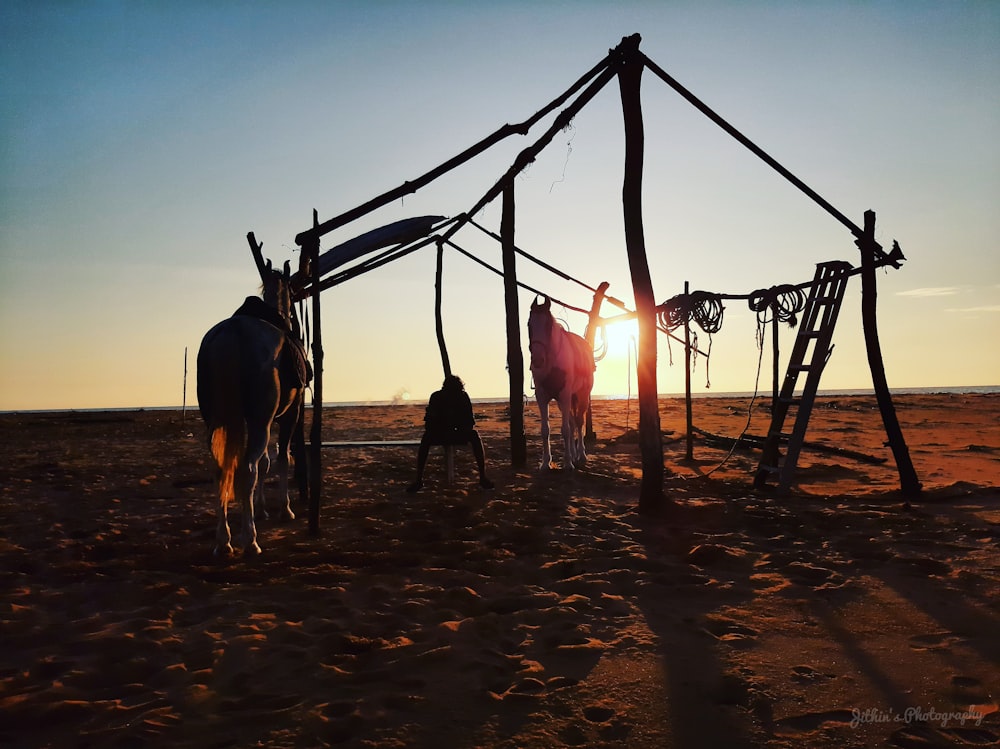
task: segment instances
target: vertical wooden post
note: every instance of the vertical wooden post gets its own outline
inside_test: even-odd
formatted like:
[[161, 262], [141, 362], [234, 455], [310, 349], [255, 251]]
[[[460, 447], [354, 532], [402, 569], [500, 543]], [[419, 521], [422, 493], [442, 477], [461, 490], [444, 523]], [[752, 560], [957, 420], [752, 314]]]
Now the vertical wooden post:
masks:
[[[685, 395], [686, 417], [686, 443], [685, 456], [686, 460], [693, 460], [693, 418], [691, 384], [691, 357], [690, 314], [686, 314], [684, 324], [685, 348]], [[689, 282], [685, 280], [684, 293], [686, 302], [689, 296]]]
[[435, 320], [436, 334], [441, 356], [443, 369], [445, 378], [452, 374], [443, 331], [442, 308], [442, 284], [443, 262], [443, 243], [439, 240], [437, 244], [437, 251], [435, 285]]
[[265, 280], [266, 271], [266, 267], [262, 252], [262, 244], [256, 241], [254, 232], [247, 233], [247, 238], [255, 264], [262, 282]]
[[[776, 298], [772, 307], [772, 414], [778, 405], [779, 387], [779, 336], [778, 313], [778, 302]], [[763, 331], [761, 331], [761, 346], [763, 346]]]
[[641, 76], [644, 64], [637, 53], [640, 36], [636, 34], [624, 40], [618, 49], [623, 54], [618, 75], [622, 102], [625, 136], [625, 157], [623, 187], [624, 231], [635, 300], [639, 335], [637, 372], [639, 408], [639, 434], [642, 463], [642, 474], [639, 504], [640, 513], [655, 513], [664, 506], [663, 483], [663, 453], [658, 406], [656, 366], [657, 350], [656, 308], [645, 249], [642, 208], [642, 183], [644, 148], [644, 133], [641, 104]]
[[[609, 282], [602, 282], [595, 291], [585, 333], [585, 339], [591, 351], [593, 350], [600, 319], [600, 312], [606, 292], [610, 285]], [[593, 429], [592, 403], [590, 403], [586, 412], [585, 435], [585, 444], [590, 447], [596, 443], [597, 436]]]
[[186, 391], [188, 368], [187, 364], [188, 354], [188, 347], [185, 345], [184, 354], [183, 390], [182, 401], [182, 425], [185, 421], [186, 415]]
[[[311, 442], [311, 453], [309, 459], [310, 486], [309, 497], [309, 531], [311, 535], [318, 535], [320, 531], [320, 497], [322, 481], [322, 465], [321, 461], [323, 409], [323, 353], [321, 327], [321, 304], [319, 255], [320, 243], [319, 234], [315, 233], [310, 238], [307, 245], [302, 247], [302, 251], [310, 253], [310, 265], [312, 293], [312, 318], [313, 398], [312, 421], [310, 438]], [[318, 225], [318, 213], [314, 208], [313, 215], [313, 225], [315, 229]]]
[[862, 317], [868, 360], [872, 374], [874, 390], [888, 439], [900, 477], [902, 495], [908, 498], [920, 497], [921, 488], [898, 421], [887, 382], [877, 329], [877, 284], [875, 260], [877, 244], [875, 238], [875, 212], [870, 210], [864, 213], [864, 233], [856, 243], [861, 251], [862, 269]]
[[521, 342], [518, 291], [516, 274], [514, 237], [515, 233], [515, 200], [514, 183], [511, 179], [504, 187], [502, 197], [501, 238], [506, 319], [507, 359], [509, 383], [509, 403], [510, 423], [509, 427], [511, 466], [517, 468], [527, 465], [526, 436], [524, 426], [524, 363]]

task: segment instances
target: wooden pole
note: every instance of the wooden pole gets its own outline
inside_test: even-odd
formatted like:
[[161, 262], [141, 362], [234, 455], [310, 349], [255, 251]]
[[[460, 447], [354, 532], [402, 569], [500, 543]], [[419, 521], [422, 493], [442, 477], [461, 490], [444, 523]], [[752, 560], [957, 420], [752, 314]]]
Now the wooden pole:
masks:
[[184, 354], [183, 390], [182, 399], [182, 425], [185, 421], [186, 415], [186, 389], [188, 369], [187, 363], [188, 359], [188, 347], [185, 345]]
[[526, 436], [524, 426], [524, 364], [521, 340], [515, 246], [515, 198], [514, 181], [510, 180], [504, 187], [502, 198], [501, 232], [504, 290], [506, 317], [507, 359], [509, 383], [509, 412], [510, 416], [509, 433], [511, 457], [511, 466], [517, 468], [527, 465]]
[[[586, 329], [585, 339], [591, 351], [593, 350], [600, 318], [600, 312], [606, 292], [610, 285], [608, 282], [602, 282], [595, 291]], [[596, 443], [597, 436], [593, 429], [592, 404], [590, 402], [586, 413], [585, 434], [585, 444], [590, 446]]]
[[[322, 483], [322, 466], [321, 462], [323, 407], [323, 354], [321, 327], [321, 293], [314, 293], [312, 297], [312, 328], [313, 382], [313, 401], [311, 435], [311, 454], [309, 460], [310, 483], [309, 500], [309, 531], [312, 536], [320, 535], [320, 495]], [[312, 234], [308, 239], [307, 244], [302, 246], [302, 251], [310, 253], [310, 264], [311, 282], [316, 289], [320, 280], [319, 256], [320, 250], [319, 234]], [[318, 224], [318, 213], [314, 208], [313, 215], [313, 224], [315, 228]]]
[[253, 231], [247, 233], [247, 240], [250, 247], [252, 256], [262, 282], [264, 282], [266, 275], [266, 266], [262, 252], [262, 243], [258, 243]]
[[300, 246], [304, 246], [310, 232], [317, 239], [326, 234], [379, 208], [416, 191], [446, 173], [465, 163], [507, 137], [517, 134], [526, 135], [535, 124], [560, 106], [596, 76], [604, 72], [613, 56], [613, 50], [609, 54], [559, 96], [526, 120], [517, 124], [506, 124], [493, 133], [453, 158], [415, 179], [407, 181], [395, 189], [386, 192], [357, 207], [319, 224], [314, 222], [313, 228], [297, 235], [295, 241]]
[[[690, 323], [690, 315], [685, 315], [684, 328], [685, 358], [685, 394], [686, 416], [686, 443], [685, 456], [686, 460], [693, 460], [693, 417], [691, 383], [691, 346]], [[685, 280], [684, 289], [685, 298], [689, 297], [689, 282]]]
[[512, 165], [504, 174], [479, 200], [474, 206], [465, 213], [460, 215], [442, 235], [444, 240], [450, 240], [475, 215], [485, 206], [501, 194], [506, 184], [519, 174], [529, 165], [534, 162], [539, 153], [550, 143], [555, 136], [569, 125], [582, 108], [594, 98], [599, 91], [615, 77], [615, 71], [609, 68], [600, 73], [574, 101], [557, 115], [548, 129], [530, 146], [518, 153]]
[[[860, 240], [863, 236], [861, 229], [848, 218], [807, 185], [714, 111], [660, 67], [640, 53], [645, 66], [706, 116], [810, 198], [851, 231]], [[873, 250], [878, 258], [895, 267], [899, 267], [898, 258], [885, 255], [880, 245], [876, 241], [873, 246]]]
[[870, 210], [864, 213], [864, 234], [856, 243], [861, 251], [862, 271], [861, 275], [862, 289], [862, 317], [868, 360], [872, 375], [875, 393], [889, 442], [900, 476], [901, 490], [904, 497], [915, 498], [920, 496], [921, 486], [912, 463], [897, 417], [887, 382], [877, 329], [877, 294], [876, 257], [878, 245], [875, 239], [875, 212]]
[[645, 248], [642, 209], [642, 183], [644, 148], [644, 134], [641, 103], [641, 74], [644, 66], [637, 48], [641, 38], [636, 34], [624, 40], [618, 49], [621, 55], [618, 73], [623, 112], [625, 139], [625, 156], [623, 185], [624, 233], [635, 299], [639, 338], [637, 372], [639, 408], [639, 436], [642, 461], [642, 474], [639, 504], [639, 513], [654, 514], [664, 507], [663, 482], [663, 451], [658, 406], [656, 369], [657, 349], [656, 307]]
[[436, 333], [442, 361], [442, 365], [445, 377], [449, 376], [452, 373], [443, 332], [442, 307], [442, 283], [443, 261], [443, 242], [438, 241], [437, 246], [437, 253], [435, 283], [435, 319]]
[[[778, 302], [776, 298], [772, 307], [772, 414], [778, 405], [779, 387], [779, 337], [778, 314]], [[763, 347], [763, 330], [760, 343]]]

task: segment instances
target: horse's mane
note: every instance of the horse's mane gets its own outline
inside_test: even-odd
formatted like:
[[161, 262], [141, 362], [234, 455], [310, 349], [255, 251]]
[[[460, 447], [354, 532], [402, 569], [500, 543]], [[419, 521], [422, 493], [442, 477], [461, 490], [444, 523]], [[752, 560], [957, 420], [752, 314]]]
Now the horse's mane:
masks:
[[267, 273], [262, 282], [260, 291], [265, 302], [276, 310], [283, 320], [290, 326], [292, 315], [292, 308], [289, 269], [287, 261], [284, 272], [271, 269], [269, 264]]

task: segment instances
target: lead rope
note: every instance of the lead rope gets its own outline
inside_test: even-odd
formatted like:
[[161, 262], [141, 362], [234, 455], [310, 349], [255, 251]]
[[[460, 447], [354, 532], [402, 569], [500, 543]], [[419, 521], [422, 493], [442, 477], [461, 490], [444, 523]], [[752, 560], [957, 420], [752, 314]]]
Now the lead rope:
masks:
[[[312, 355], [312, 348], [310, 322], [309, 311], [309, 307], [305, 305], [305, 300], [299, 300], [299, 310], [300, 320], [302, 320], [304, 329], [304, 344], [307, 356], [311, 359]], [[312, 379], [305, 388], [310, 391], [310, 395], [313, 395], [312, 384]], [[315, 366], [313, 368], [315, 374]]]

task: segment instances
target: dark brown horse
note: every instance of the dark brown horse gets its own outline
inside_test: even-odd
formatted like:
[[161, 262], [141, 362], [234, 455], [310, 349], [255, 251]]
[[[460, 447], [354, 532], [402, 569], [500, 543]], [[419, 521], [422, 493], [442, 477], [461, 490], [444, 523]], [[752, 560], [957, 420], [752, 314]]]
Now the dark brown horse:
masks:
[[277, 463], [282, 517], [294, 518], [288, 499], [289, 445], [300, 415], [304, 389], [310, 377], [304, 350], [293, 328], [289, 271], [287, 262], [283, 273], [273, 270], [268, 261], [262, 289], [263, 298], [249, 297], [234, 315], [211, 328], [203, 338], [198, 356], [197, 386], [199, 406], [207, 427], [209, 447], [220, 471], [216, 554], [233, 554], [227, 514], [228, 503], [235, 498], [242, 509], [242, 544], [245, 555], [259, 554], [254, 517], [255, 511], [264, 514], [263, 483], [269, 467], [267, 451], [273, 422], [279, 423]]

